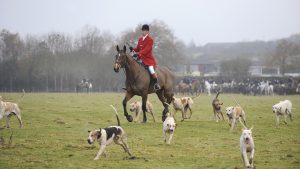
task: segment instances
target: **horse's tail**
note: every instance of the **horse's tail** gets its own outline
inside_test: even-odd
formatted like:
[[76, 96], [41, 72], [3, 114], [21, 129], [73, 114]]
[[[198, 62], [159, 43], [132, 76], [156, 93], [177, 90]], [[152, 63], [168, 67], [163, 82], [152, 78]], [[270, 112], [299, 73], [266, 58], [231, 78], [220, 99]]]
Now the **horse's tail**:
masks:
[[116, 108], [112, 105], [110, 105], [114, 110], [116, 114], [117, 123], [119, 123], [116, 125], [120, 126], [121, 125], [120, 122]]

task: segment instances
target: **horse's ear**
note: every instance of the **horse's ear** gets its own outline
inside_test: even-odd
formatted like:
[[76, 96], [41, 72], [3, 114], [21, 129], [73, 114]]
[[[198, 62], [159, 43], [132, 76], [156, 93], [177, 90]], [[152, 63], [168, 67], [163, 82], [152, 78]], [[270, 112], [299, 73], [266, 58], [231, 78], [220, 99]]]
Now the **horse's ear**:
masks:
[[126, 46], [124, 44], [123, 50], [125, 54], [126, 52]]
[[116, 48], [118, 52], [120, 51], [119, 46], [117, 44]]

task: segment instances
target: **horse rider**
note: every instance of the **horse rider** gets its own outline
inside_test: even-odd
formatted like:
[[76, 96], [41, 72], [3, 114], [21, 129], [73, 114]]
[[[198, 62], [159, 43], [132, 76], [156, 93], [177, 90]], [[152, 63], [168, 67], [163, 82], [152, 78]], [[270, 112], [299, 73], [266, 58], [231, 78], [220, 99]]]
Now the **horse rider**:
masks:
[[139, 39], [136, 48], [134, 48], [130, 46], [130, 51], [134, 53], [133, 56], [133, 57], [137, 57], [136, 61], [137, 60], [141, 59], [143, 63], [147, 66], [149, 73], [150, 71], [150, 76], [152, 79], [154, 83], [154, 90], [156, 91], [160, 89], [161, 88], [158, 83], [158, 77], [156, 73], [155, 72], [154, 68], [156, 65], [156, 61], [152, 52], [153, 44], [154, 44], [153, 40], [149, 34], [149, 25], [145, 24], [142, 27], [142, 35]]
[[192, 80], [191, 77], [184, 77], [183, 82], [189, 85], [191, 85]]
[[81, 82], [83, 84], [84, 84], [88, 81], [86, 79], [84, 75]]

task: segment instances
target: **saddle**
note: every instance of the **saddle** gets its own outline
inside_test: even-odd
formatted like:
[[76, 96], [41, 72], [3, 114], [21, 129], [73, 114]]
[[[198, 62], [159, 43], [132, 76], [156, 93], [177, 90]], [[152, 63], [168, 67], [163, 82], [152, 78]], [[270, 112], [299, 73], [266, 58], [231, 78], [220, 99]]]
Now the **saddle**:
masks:
[[[138, 54], [136, 53], [132, 55], [133, 58], [136, 62], [147, 70], [150, 76], [151, 76], [150, 72], [149, 71], [148, 66], [143, 63], [141, 59], [139, 60], [141, 61], [137, 60]], [[154, 70], [156, 70], [156, 67], [154, 67]]]
[[[138, 56], [137, 52], [136, 54], [135, 52], [132, 56], [135, 61], [145, 69], [146, 69], [148, 73], [150, 78], [150, 82], [149, 87], [153, 85], [154, 85], [155, 82], [154, 82], [148, 67], [150, 66], [145, 65], [140, 58], [140, 60], [137, 60]], [[156, 67], [154, 67], [155, 72], [156, 71]]]

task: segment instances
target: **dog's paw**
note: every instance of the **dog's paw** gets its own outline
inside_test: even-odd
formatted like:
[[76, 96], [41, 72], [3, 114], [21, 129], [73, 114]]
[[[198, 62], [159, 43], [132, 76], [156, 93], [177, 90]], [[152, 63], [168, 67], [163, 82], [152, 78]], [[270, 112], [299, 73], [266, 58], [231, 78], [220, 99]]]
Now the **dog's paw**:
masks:
[[94, 160], [99, 160], [99, 157], [95, 157]]

